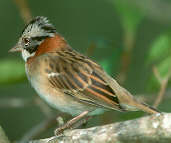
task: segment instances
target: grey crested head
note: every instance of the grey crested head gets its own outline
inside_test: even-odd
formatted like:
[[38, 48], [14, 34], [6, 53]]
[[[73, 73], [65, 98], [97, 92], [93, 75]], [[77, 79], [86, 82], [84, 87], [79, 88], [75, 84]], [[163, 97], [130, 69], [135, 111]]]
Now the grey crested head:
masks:
[[25, 61], [30, 57], [34, 55], [36, 51], [38, 46], [47, 38], [50, 37], [54, 37], [56, 33], [56, 29], [55, 28], [49, 21], [46, 17], [40, 16], [38, 16], [34, 18], [27, 24], [22, 32], [21, 36], [18, 42], [18, 45], [16, 46], [22, 47], [22, 56]]
[[40, 36], [38, 37], [42, 36], [46, 36], [51, 37], [55, 35], [53, 34], [57, 32], [56, 31], [55, 27], [51, 24], [47, 18], [48, 17], [38, 16], [34, 18], [25, 26], [25, 27], [22, 32], [22, 36], [26, 36], [29, 37], [27, 36], [33, 37]]

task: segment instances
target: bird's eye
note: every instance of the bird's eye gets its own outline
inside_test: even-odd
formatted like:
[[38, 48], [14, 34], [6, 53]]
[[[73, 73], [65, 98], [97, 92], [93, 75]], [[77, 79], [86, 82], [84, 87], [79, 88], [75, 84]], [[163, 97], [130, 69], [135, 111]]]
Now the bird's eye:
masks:
[[23, 38], [23, 39], [25, 46], [28, 46], [30, 42], [30, 39], [28, 38]]

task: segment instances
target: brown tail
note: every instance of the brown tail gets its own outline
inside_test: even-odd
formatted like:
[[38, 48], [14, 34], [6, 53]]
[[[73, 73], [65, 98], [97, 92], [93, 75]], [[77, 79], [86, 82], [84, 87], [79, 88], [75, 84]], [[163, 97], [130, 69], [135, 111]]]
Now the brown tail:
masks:
[[152, 107], [149, 105], [145, 103], [137, 102], [137, 101], [133, 103], [128, 105], [129, 104], [123, 104], [122, 102], [121, 107], [126, 111], [134, 111], [141, 110], [145, 112], [150, 114], [154, 114], [161, 113], [161, 112], [153, 107]]
[[108, 82], [110, 86], [113, 90], [117, 96], [117, 97], [119, 100], [120, 104], [122, 108], [128, 111], [136, 111], [137, 109], [139, 110], [143, 110], [143, 111], [148, 113], [151, 114], [161, 113], [161, 112], [154, 108], [146, 104], [139, 101], [134, 97], [133, 97], [131, 93], [129, 92], [124, 88], [119, 85], [116, 81], [117, 80], [115, 80], [106, 74], [101, 72], [99, 73], [103, 75], [104, 75], [104, 76]]
[[153, 114], [162, 113], [160, 111], [153, 107], [145, 103], [139, 103], [141, 104], [137, 105], [137, 107], [145, 112], [150, 113], [148, 114]]
[[132, 96], [128, 93], [126, 96], [121, 96], [125, 98], [122, 98], [121, 106], [125, 109], [129, 111], [134, 111], [141, 110], [145, 112], [150, 114], [154, 114], [161, 113], [160, 111], [153, 107], [147, 104], [140, 101], [139, 101]]

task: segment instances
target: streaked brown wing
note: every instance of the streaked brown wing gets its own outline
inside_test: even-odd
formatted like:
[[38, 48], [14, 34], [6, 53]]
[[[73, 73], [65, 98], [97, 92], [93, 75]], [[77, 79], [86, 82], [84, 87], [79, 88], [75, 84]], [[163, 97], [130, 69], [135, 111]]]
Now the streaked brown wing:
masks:
[[51, 72], [49, 72], [49, 82], [56, 88], [60, 89], [64, 92], [83, 102], [84, 102], [98, 106], [108, 108], [108, 109], [123, 110], [119, 103], [119, 101], [113, 90], [108, 84], [106, 81], [105, 82], [99, 73], [95, 71], [97, 71], [102, 70], [99, 65], [98, 65], [92, 61], [85, 57], [74, 51], [65, 51], [61, 52], [57, 52], [56, 58], [53, 59], [55, 67], [56, 68], [51, 69]]

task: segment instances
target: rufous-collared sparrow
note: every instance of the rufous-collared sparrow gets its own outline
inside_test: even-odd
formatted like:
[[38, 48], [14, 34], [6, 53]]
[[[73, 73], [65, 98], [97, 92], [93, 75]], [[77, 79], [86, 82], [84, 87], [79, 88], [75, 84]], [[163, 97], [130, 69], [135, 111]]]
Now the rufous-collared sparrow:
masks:
[[55, 27], [50, 23], [46, 17], [38, 16], [29, 22], [24, 29], [18, 42], [15, 47], [10, 50], [10, 52], [20, 51], [25, 62], [25, 68], [27, 76], [33, 87], [37, 92], [40, 97], [47, 101], [50, 105], [59, 110], [63, 112], [66, 112], [74, 116], [78, 115], [87, 110], [88, 115], [95, 115], [103, 113], [106, 110], [131, 111], [135, 110], [140, 109], [148, 113], [158, 113], [160, 112], [144, 103], [140, 102], [131, 95], [127, 90], [122, 87], [110, 76], [95, 62], [91, 60], [87, 57], [73, 50], [63, 37], [57, 33]]

